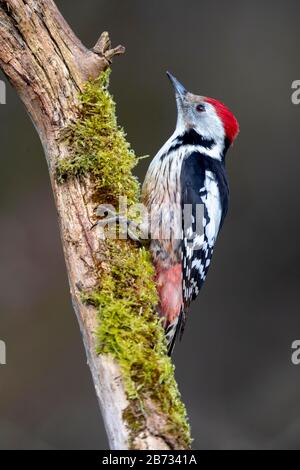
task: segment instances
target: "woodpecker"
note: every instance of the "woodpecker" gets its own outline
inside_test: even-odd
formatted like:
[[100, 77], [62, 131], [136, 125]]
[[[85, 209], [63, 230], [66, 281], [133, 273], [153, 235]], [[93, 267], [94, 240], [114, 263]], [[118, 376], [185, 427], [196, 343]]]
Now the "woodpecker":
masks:
[[[158, 312], [163, 319], [168, 345], [168, 351], [171, 356], [177, 336], [182, 336], [190, 303], [197, 297], [205, 281], [211, 260], [217, 236], [222, 226], [228, 209], [229, 191], [225, 165], [225, 155], [239, 132], [238, 122], [230, 110], [222, 103], [214, 99], [189, 93], [184, 87], [171, 73], [166, 72], [174, 87], [177, 106], [177, 124], [174, 132], [152, 160], [146, 175], [142, 190], [142, 200], [151, 215], [151, 235], [150, 248], [156, 272], [156, 280], [159, 297]], [[190, 207], [190, 215], [186, 221], [183, 216], [185, 206]], [[203, 228], [201, 234], [195, 230], [198, 222]], [[168, 238], [162, 235], [168, 227]], [[196, 209], [202, 207], [201, 212]]]

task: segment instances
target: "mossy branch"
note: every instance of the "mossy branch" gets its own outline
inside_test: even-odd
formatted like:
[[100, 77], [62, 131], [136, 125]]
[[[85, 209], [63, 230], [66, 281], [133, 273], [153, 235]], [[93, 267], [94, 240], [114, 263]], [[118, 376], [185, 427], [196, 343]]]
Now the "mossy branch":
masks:
[[21, 97], [39, 133], [44, 147], [57, 208], [73, 304], [81, 329], [86, 351], [109, 440], [111, 449], [189, 449], [190, 437], [184, 406], [181, 401], [174, 375], [174, 368], [166, 353], [166, 346], [163, 329], [155, 310], [157, 296], [154, 279], [154, 272], [149, 253], [131, 241], [111, 240], [100, 240], [96, 230], [91, 229], [96, 219], [96, 207], [101, 203], [116, 204], [120, 196], [126, 196], [130, 205], [139, 200], [139, 184], [131, 171], [138, 161], [126, 140], [124, 132], [117, 124], [114, 102], [108, 90], [108, 67], [113, 56], [124, 51], [121, 46], [111, 49], [107, 33], [103, 33], [92, 50], [86, 49], [76, 37], [58, 11], [52, 0], [0, 0], [0, 65]]

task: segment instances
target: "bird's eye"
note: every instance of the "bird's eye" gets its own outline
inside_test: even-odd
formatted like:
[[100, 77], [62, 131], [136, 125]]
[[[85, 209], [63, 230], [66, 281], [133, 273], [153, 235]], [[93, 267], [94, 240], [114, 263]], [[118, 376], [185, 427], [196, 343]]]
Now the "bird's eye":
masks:
[[199, 112], [204, 112], [205, 110], [205, 106], [202, 104], [198, 104], [196, 107], [196, 111]]

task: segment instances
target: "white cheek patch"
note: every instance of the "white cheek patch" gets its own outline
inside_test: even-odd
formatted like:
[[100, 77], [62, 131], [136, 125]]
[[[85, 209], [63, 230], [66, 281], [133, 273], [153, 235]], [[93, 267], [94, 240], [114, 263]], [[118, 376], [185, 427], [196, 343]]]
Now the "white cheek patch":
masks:
[[217, 113], [214, 107], [209, 103], [205, 103], [206, 110], [195, 120], [195, 130], [201, 135], [205, 138], [209, 139], [213, 139], [215, 143], [211, 149], [201, 148], [201, 152], [209, 156], [218, 160], [221, 160], [224, 149], [225, 131], [222, 122]]

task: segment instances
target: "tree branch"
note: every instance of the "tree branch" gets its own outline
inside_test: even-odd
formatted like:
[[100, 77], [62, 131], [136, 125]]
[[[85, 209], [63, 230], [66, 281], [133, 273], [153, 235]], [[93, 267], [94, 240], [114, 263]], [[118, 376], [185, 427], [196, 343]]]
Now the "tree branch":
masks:
[[72, 301], [83, 337], [89, 365], [91, 370], [111, 449], [127, 449], [131, 446], [140, 449], [175, 449], [188, 447], [181, 435], [173, 436], [165, 427], [168, 419], [150, 396], [147, 400], [147, 410], [143, 427], [136, 432], [133, 438], [126, 412], [130, 405], [120, 366], [110, 354], [98, 354], [95, 333], [98, 327], [97, 308], [82, 301], [82, 292], [89, 292], [99, 285], [99, 274], [96, 269], [106, 258], [106, 243], [98, 239], [96, 231], [90, 230], [95, 218], [95, 202], [93, 198], [94, 185], [92, 176], [69, 178], [61, 185], [56, 178], [57, 162], [69, 157], [70, 149], [64, 140], [60, 138], [61, 131], [78, 119], [78, 96], [83, 90], [87, 80], [94, 79], [107, 68], [114, 56], [124, 52], [122, 45], [112, 49], [108, 33], [102, 33], [92, 50], [87, 49], [74, 34], [60, 13], [52, 0], [0, 0], [0, 66], [21, 98], [33, 122], [42, 142], [48, 164], [51, 181], [58, 214], [62, 241], [69, 279]]

